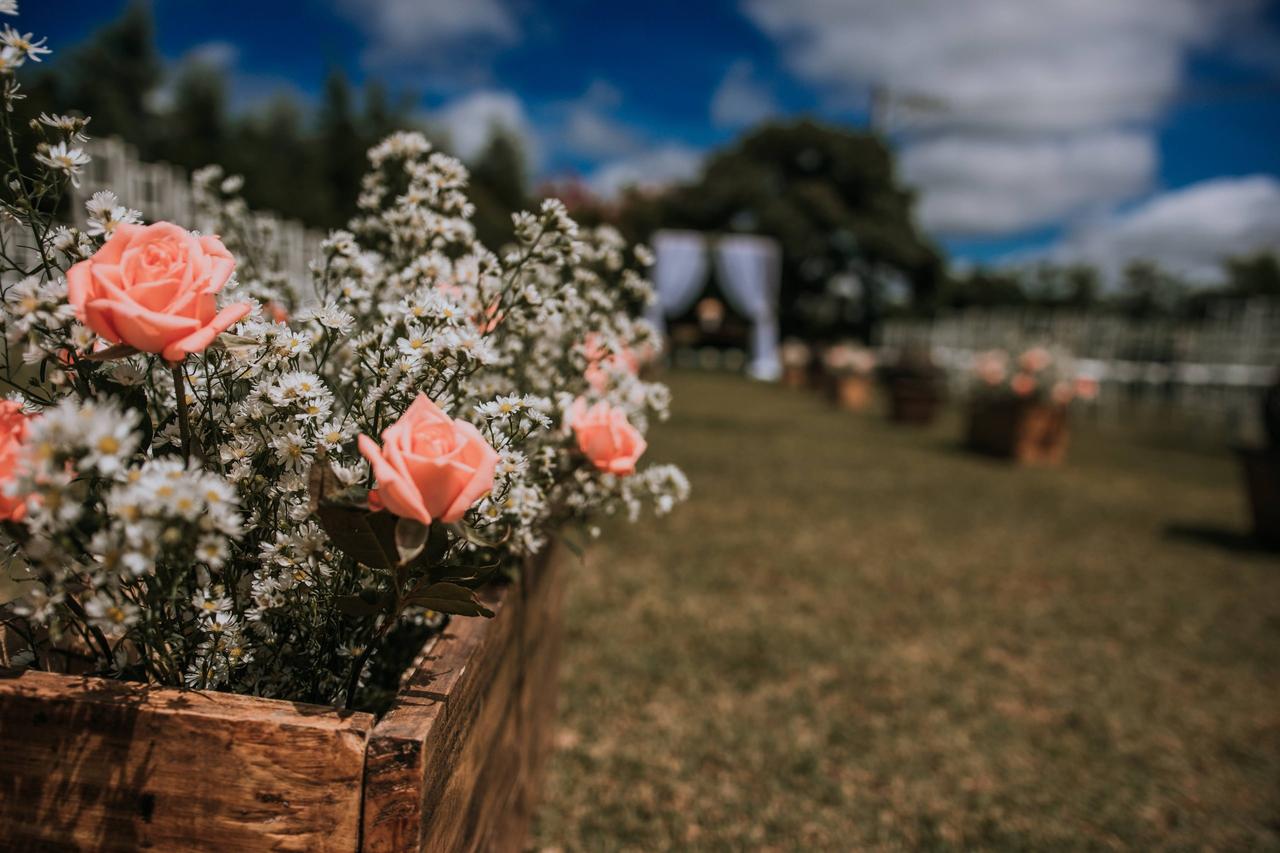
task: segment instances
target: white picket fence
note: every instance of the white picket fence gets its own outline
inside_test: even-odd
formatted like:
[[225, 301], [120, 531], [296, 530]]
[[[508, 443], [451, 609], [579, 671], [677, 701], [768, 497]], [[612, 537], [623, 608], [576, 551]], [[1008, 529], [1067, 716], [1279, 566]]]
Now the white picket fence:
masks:
[[1246, 436], [1255, 432], [1259, 392], [1275, 380], [1280, 363], [1280, 300], [1259, 299], [1220, 305], [1205, 321], [1134, 321], [1115, 316], [1078, 312], [1020, 309], [972, 310], [929, 321], [893, 321], [884, 326], [882, 347], [892, 352], [908, 344], [928, 345], [959, 392], [968, 384], [974, 354], [998, 347], [1015, 353], [1040, 343], [1061, 348], [1074, 356], [1076, 369], [1101, 384], [1096, 408], [1104, 417], [1123, 418], [1136, 407], [1165, 411]]
[[[184, 170], [171, 164], [141, 162], [134, 147], [117, 138], [93, 139], [85, 148], [92, 160], [85, 168], [80, 187], [74, 192], [73, 211], [77, 224], [83, 224], [85, 216], [84, 202], [96, 191], [108, 189], [116, 193], [123, 204], [141, 211], [146, 221], [164, 220], [206, 232], [210, 231], [209, 224], [201, 222], [193, 202], [190, 182]], [[256, 213], [259, 222], [269, 225], [276, 236], [275, 247], [281, 269], [301, 292], [306, 292], [310, 261], [319, 256], [322, 233], [293, 220], [282, 219], [270, 213]]]

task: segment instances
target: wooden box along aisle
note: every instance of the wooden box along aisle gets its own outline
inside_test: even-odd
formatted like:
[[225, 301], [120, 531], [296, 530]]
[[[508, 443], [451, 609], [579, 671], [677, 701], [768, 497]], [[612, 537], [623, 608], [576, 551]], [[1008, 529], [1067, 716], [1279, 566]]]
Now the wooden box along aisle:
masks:
[[560, 559], [548, 556], [527, 567], [522, 582], [490, 590], [485, 601], [497, 613], [493, 619], [454, 618], [444, 632], [428, 642], [404, 680], [394, 705], [380, 721], [365, 713], [207, 691], [188, 691], [29, 670], [0, 671], [0, 737], [5, 761], [0, 777], [0, 836], [6, 849], [278, 851], [522, 850], [551, 745], [561, 627], [562, 573]]

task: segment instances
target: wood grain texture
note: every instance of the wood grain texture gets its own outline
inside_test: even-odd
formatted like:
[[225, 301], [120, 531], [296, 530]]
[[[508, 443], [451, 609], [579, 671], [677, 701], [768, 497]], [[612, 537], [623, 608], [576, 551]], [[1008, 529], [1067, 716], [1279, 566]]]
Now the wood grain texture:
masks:
[[396, 704], [376, 727], [370, 741], [366, 765], [363, 839], [365, 851], [505, 851], [522, 849], [551, 745], [561, 624], [562, 575], [557, 558], [545, 556], [527, 568], [522, 582], [490, 594], [488, 604], [497, 613], [492, 620], [455, 619], [424, 655], [403, 686]]
[[143, 685], [27, 670], [0, 674], [0, 748], [4, 757], [0, 780], [0, 829], [5, 850], [61, 850], [358, 851], [364, 752], [374, 722], [371, 715], [232, 694], [152, 688]]
[[968, 446], [978, 452], [1010, 459], [1020, 464], [1051, 466], [1059, 465], [1065, 457], [1069, 442], [1068, 414], [1065, 407], [1014, 399], [975, 401], [970, 410], [967, 439]]

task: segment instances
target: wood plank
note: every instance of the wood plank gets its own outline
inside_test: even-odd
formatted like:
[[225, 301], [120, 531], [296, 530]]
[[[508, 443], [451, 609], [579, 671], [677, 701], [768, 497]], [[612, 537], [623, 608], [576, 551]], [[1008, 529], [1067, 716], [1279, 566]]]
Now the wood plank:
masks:
[[0, 675], [0, 740], [5, 765], [0, 777], [0, 825], [7, 832], [6, 849], [187, 850], [354, 851], [358, 849], [364, 754], [374, 720], [369, 714], [337, 712], [330, 708], [215, 692], [185, 691], [27, 670]]
[[[497, 614], [492, 620], [455, 619], [408, 678], [398, 701], [373, 731], [366, 761], [363, 849], [367, 851], [438, 850], [521, 850], [528, 819], [512, 819], [517, 812], [530, 811], [536, 796], [529, 790], [541, 781], [535, 765], [552, 736], [533, 727], [549, 728], [553, 715], [555, 665], [545, 657], [558, 649], [561, 588], [555, 559], [546, 555], [525, 572], [526, 581], [494, 593], [490, 604]], [[531, 733], [538, 737], [538, 748], [529, 743]], [[531, 680], [542, 686], [530, 689]]]

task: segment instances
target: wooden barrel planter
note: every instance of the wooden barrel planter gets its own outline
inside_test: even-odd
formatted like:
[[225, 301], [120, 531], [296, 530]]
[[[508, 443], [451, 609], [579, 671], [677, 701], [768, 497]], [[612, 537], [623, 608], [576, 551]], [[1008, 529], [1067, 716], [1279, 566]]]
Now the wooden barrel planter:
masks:
[[366, 713], [208, 691], [189, 691], [30, 670], [0, 671], [0, 839], [4, 850], [393, 851], [521, 851], [551, 749], [561, 625], [562, 575], [559, 558], [537, 559], [520, 583], [492, 590], [484, 597], [495, 618], [457, 618], [426, 644], [403, 681], [393, 707], [379, 720]]
[[833, 402], [838, 408], [848, 411], [860, 412], [866, 409], [870, 403], [872, 394], [872, 386], [871, 379], [864, 375], [837, 375], [830, 377], [828, 387], [830, 396]]
[[936, 418], [941, 401], [941, 395], [938, 382], [930, 379], [907, 377], [894, 377], [888, 381], [890, 408], [890, 418], [893, 422], [902, 424], [924, 426], [932, 424]]
[[809, 376], [810, 372], [808, 366], [784, 365], [782, 376], [782, 383], [785, 387], [795, 389], [801, 389], [807, 387], [809, 383]]
[[1247, 492], [1251, 510], [1255, 535], [1261, 540], [1273, 546], [1280, 546], [1280, 450], [1268, 448], [1239, 448], [1237, 452], [1242, 464]]
[[1037, 465], [1058, 465], [1064, 460], [1069, 440], [1067, 407], [1014, 398], [1001, 399], [975, 401], [970, 408], [967, 439], [968, 446], [978, 452], [1012, 460], [1020, 464]]

